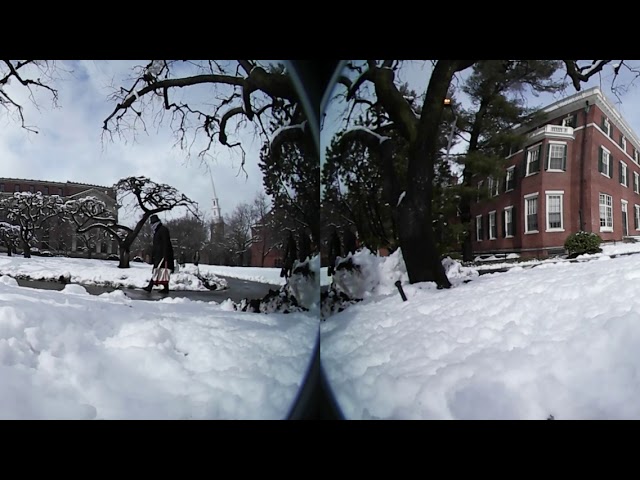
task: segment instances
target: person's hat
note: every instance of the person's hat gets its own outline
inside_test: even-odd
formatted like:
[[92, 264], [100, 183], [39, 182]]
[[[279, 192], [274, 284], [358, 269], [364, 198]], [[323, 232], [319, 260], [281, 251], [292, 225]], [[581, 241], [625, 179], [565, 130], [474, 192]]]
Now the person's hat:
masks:
[[152, 223], [156, 223], [160, 222], [160, 220], [158, 216], [154, 214], [152, 216], [151, 214], [150, 221]]

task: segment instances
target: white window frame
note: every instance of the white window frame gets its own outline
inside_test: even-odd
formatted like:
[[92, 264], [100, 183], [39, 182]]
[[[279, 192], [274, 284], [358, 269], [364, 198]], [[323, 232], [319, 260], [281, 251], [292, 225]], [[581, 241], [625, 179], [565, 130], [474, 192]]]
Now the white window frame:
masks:
[[[503, 221], [505, 225], [505, 230], [506, 234], [505, 238], [512, 238], [515, 236], [509, 234], [509, 228], [507, 228], [509, 224], [513, 225], [513, 205], [504, 208], [505, 215], [504, 213], [503, 215]], [[510, 217], [510, 222], [506, 223], [506, 212], [509, 211]], [[514, 230], [513, 227], [512, 230]]]
[[489, 197], [491, 198], [499, 195], [499, 180], [495, 179], [491, 176], [489, 176], [488, 179], [488, 189]]
[[606, 116], [603, 123], [606, 128], [606, 135], [610, 137], [611, 135], [611, 124], [608, 118]]
[[511, 187], [513, 188], [508, 188], [509, 182], [509, 176], [511, 176], [511, 180], [512, 185], [516, 184], [515, 183], [515, 166], [510, 166], [512, 167], [507, 168], [506, 178], [505, 187], [505, 192], [511, 191], [514, 190], [513, 186]]
[[[628, 201], [623, 199], [621, 199], [621, 213], [625, 214], [626, 218], [627, 226], [627, 236], [631, 229], [629, 226], [629, 218], [628, 205]], [[624, 237], [624, 225], [622, 225], [622, 233]]]
[[628, 188], [628, 166], [624, 161], [620, 161], [620, 164], [623, 165], [623, 179], [625, 181], [620, 184]]
[[[494, 210], [495, 211], [490, 211], [488, 215], [488, 230], [489, 240], [496, 240], [497, 238], [497, 226], [496, 211]], [[494, 228], [495, 230], [495, 237], [493, 234], [493, 230]], [[492, 227], [492, 218], [493, 220], [493, 228]]]
[[477, 215], [476, 218], [476, 241], [480, 242], [483, 240], [481, 235], [480, 234], [482, 227], [482, 215]]
[[567, 153], [567, 143], [565, 142], [553, 141], [549, 141], [549, 145], [551, 146], [549, 149], [549, 154], [547, 160], [547, 171], [552, 172], [563, 172], [565, 171], [561, 169], [563, 168], [557, 169], [551, 169], [551, 154], [552, 146], [555, 145], [563, 145], [564, 147], [564, 157], [566, 157]]
[[634, 204], [634, 213], [638, 227], [639, 228], [635, 228], [636, 231], [640, 231], [640, 205]]
[[[599, 214], [600, 228], [600, 232], [613, 232], [613, 196], [605, 193], [599, 193]], [[611, 226], [607, 225], [609, 218], [607, 218], [607, 214], [605, 210], [605, 226], [602, 225], [601, 207], [604, 207], [610, 211], [610, 225]], [[603, 198], [604, 196], [605, 204], [602, 203]], [[607, 199], [611, 201], [607, 204]]]
[[478, 185], [477, 199], [476, 202], [479, 202], [480, 200], [480, 193], [483, 186], [484, 182], [483, 180], [480, 180], [477, 185]]
[[626, 153], [626, 151], [627, 143], [626, 138], [623, 134], [621, 138], [622, 148], [625, 153]]
[[640, 164], [640, 154], [636, 148], [634, 146], [634, 152], [633, 157], [634, 161], [636, 164]]
[[[526, 177], [540, 173], [540, 154], [542, 149], [541, 147], [542, 143], [539, 143], [530, 147], [526, 149], [526, 156], [527, 156], [525, 176]], [[539, 170], [535, 172], [529, 172], [530, 164], [534, 162], [531, 161], [532, 154], [535, 152], [539, 155], [537, 160], [539, 166]]]
[[[611, 153], [610, 151], [603, 147], [602, 146], [603, 154], [603, 159], [602, 157], [603, 164], [603, 170], [606, 166], [607, 173], [601, 171], [601, 175], [605, 176], [608, 178], [612, 178], [611, 176], [611, 172], [609, 168], [610, 165]], [[605, 155], [606, 157], [606, 162], [605, 159]]]
[[529, 200], [536, 199], [536, 215], [538, 215], [539, 201], [538, 203], [539, 196], [539, 192], [530, 194], [524, 195], [524, 234], [534, 234], [539, 233], [540, 226], [538, 223], [538, 230], [528, 230], [528, 210]]
[[[546, 198], [545, 199], [545, 205], [546, 227], [546, 232], [565, 232], [564, 225], [564, 191], [560, 190], [561, 191], [545, 191]], [[553, 228], [550, 227], [550, 220], [549, 215], [550, 197], [560, 197], [560, 223], [561, 225], [558, 229], [557, 227]]]
[[640, 174], [637, 173], [639, 172], [634, 172], [634, 192], [638, 194], [640, 194]]

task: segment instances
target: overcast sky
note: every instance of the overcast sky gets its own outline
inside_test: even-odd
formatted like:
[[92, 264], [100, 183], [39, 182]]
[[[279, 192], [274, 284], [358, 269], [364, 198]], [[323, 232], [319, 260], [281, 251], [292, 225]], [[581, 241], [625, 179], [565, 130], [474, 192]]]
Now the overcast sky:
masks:
[[[210, 216], [211, 212], [212, 186], [209, 174], [195, 154], [200, 150], [194, 148], [192, 157], [188, 162], [186, 152], [175, 146], [176, 140], [167, 123], [161, 127], [154, 126], [153, 117], [146, 118], [148, 134], [140, 130], [133, 143], [131, 134], [122, 140], [115, 136], [112, 141], [102, 141], [102, 123], [114, 109], [115, 103], [108, 98], [114, 84], [130, 88], [133, 66], [148, 64], [148, 60], [132, 61], [84, 60], [80, 61], [58, 61], [60, 78], [49, 84], [59, 91], [59, 108], [53, 108], [50, 95], [44, 91], [37, 91], [36, 98], [39, 110], [27, 99], [28, 92], [15, 81], [4, 89], [23, 104], [26, 123], [37, 128], [38, 135], [21, 128], [18, 119], [0, 110], [0, 176], [56, 181], [70, 181], [109, 186], [126, 176], [139, 175], [146, 176], [159, 183], [169, 184], [199, 203], [200, 209]], [[214, 149], [215, 161], [210, 163], [222, 214], [229, 214], [240, 203], [252, 201], [256, 194], [263, 191], [262, 176], [258, 166], [259, 150], [262, 143], [250, 126], [240, 137], [247, 154], [245, 168], [249, 178], [239, 171], [241, 156], [220, 145]], [[211, 104], [215, 99], [205, 98], [203, 90], [198, 91], [189, 87], [176, 91], [175, 96], [194, 95]], [[175, 213], [180, 217], [184, 209]]]
[[[614, 77], [614, 66], [619, 61], [614, 61], [605, 66], [601, 73], [594, 76], [586, 83], [582, 84], [582, 90], [597, 86], [601, 87], [602, 91], [620, 112], [636, 134], [640, 136], [640, 111], [637, 107], [640, 103], [640, 79], [635, 79], [636, 75], [623, 66], [620, 70], [618, 78], [615, 84], [619, 86], [628, 86], [625, 92], [619, 92], [619, 99], [611, 92], [611, 83]], [[321, 132], [321, 162], [324, 161], [325, 151], [335, 133], [344, 127], [344, 121], [346, 117], [346, 104], [343, 99], [337, 99], [328, 103]], [[405, 61], [398, 73], [400, 81], [406, 82], [420, 95], [425, 92], [431, 73], [432, 68], [430, 61]], [[542, 94], [537, 97], [526, 95], [527, 102], [529, 107], [543, 107], [567, 96], [573, 95], [577, 90], [570, 84], [564, 92], [560, 92], [553, 94]], [[469, 68], [462, 72], [457, 73], [452, 83], [453, 86], [460, 86], [473, 69]], [[459, 144], [451, 150], [454, 153], [466, 150], [467, 146], [464, 142]], [[464, 98], [462, 92], [458, 92], [458, 99], [466, 107], [470, 106], [468, 100]], [[640, 61], [626, 61], [625, 63], [640, 70]], [[333, 96], [339, 92], [344, 92], [344, 87], [339, 85], [333, 89]], [[349, 72], [349, 76], [353, 78], [354, 74]], [[561, 70], [561, 76], [565, 70]]]

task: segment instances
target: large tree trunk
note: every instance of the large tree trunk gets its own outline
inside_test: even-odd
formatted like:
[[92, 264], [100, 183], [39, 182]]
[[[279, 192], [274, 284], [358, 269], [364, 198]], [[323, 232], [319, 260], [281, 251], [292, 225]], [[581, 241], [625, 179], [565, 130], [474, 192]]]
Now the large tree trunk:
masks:
[[128, 246], [120, 245], [120, 258], [118, 268], [130, 268], [130, 247]]
[[444, 106], [444, 101], [452, 78], [458, 67], [458, 61], [440, 60], [435, 66], [428, 87], [416, 138], [409, 150], [408, 176], [410, 180], [406, 194], [399, 208], [399, 230], [400, 244], [407, 269], [410, 283], [435, 281], [439, 288], [449, 288], [451, 285], [447, 277], [438, 252], [434, 236], [432, 212], [434, 169], [437, 152], [438, 133]]

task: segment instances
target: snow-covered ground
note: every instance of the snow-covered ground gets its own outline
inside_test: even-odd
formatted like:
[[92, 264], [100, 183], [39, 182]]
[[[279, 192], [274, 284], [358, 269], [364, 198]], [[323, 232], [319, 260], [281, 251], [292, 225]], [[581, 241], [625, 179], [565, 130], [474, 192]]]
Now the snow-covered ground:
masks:
[[[252, 281], [277, 285], [285, 285], [285, 279], [280, 276], [281, 268], [240, 267], [234, 267], [211, 265], [199, 265], [200, 271], [210, 272], [214, 274]], [[327, 267], [321, 268], [321, 285], [329, 285], [330, 279], [327, 274]]]
[[307, 313], [275, 314], [270, 315], [236, 312], [230, 300], [220, 304], [167, 298], [158, 302], [130, 300], [120, 291], [91, 297], [80, 285], [69, 285], [61, 292], [17, 287], [15, 279], [2, 275], [0, 284], [0, 419], [284, 419], [292, 405], [310, 362], [312, 351], [318, 330], [318, 317]]
[[[636, 243], [618, 243], [602, 244], [601, 247], [603, 251], [602, 253], [578, 256], [577, 260], [593, 259], [601, 256], [605, 256], [635, 253], [640, 253], [640, 242]], [[479, 270], [489, 270], [503, 268], [509, 268], [515, 265], [522, 266], [529, 266], [547, 263], [568, 262], [568, 259], [550, 258], [549, 259], [539, 260], [535, 259], [518, 262], [499, 262], [482, 264], [481, 262], [487, 262], [486, 259], [478, 262], [480, 263], [472, 268]]]
[[[10, 257], [2, 255], [0, 259], [0, 274], [37, 280], [58, 280], [62, 275], [74, 283], [125, 288], [141, 288], [147, 286], [151, 277], [152, 266], [146, 263], [130, 262], [131, 269], [118, 269], [118, 261], [112, 261], [93, 259], [58, 257], [36, 257], [26, 258], [15, 255]], [[175, 290], [187, 290], [204, 291], [208, 290], [194, 274], [194, 267], [190, 266], [182, 272], [172, 274], [170, 278], [170, 289]], [[218, 278], [210, 278], [221, 288], [226, 288], [226, 280]]]
[[[363, 301], [327, 319], [321, 326], [321, 358], [330, 385], [345, 416], [351, 419], [545, 419], [552, 415], [557, 419], [640, 419], [640, 296], [636, 292], [640, 279], [640, 254], [613, 258], [602, 254], [587, 262], [544, 264], [532, 269], [516, 266], [507, 272], [477, 276], [477, 272], [450, 261], [447, 269], [454, 288], [438, 291], [433, 283], [403, 284], [408, 302], [402, 302], [392, 282], [403, 275], [402, 267], [392, 275], [380, 275], [380, 285], [368, 291]], [[638, 243], [603, 247], [609, 255], [638, 249]]]

